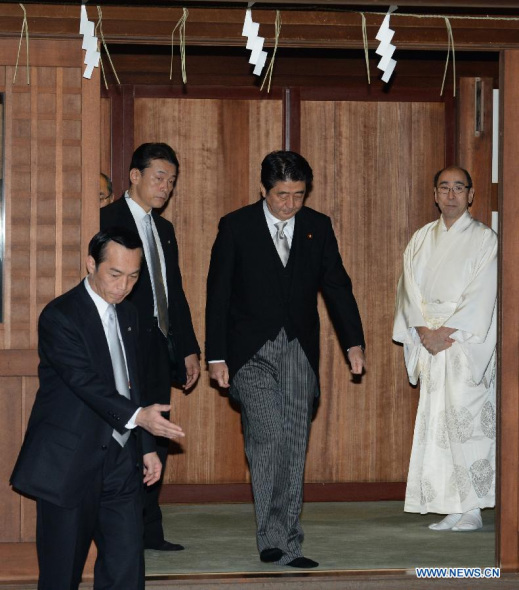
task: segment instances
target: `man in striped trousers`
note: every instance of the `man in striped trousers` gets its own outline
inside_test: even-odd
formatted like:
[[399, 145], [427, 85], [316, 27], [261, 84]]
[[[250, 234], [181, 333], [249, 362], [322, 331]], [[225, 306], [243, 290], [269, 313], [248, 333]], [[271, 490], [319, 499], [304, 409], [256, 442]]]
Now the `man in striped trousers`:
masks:
[[307, 569], [319, 564], [302, 553], [303, 532], [299, 520], [301, 510], [305, 459], [313, 406], [319, 393], [318, 375], [319, 355], [319, 317], [317, 307], [317, 292], [322, 292], [341, 345], [355, 374], [362, 374], [365, 365], [363, 330], [351, 283], [342, 263], [330, 218], [305, 206], [304, 201], [311, 187], [313, 173], [307, 161], [296, 152], [278, 151], [265, 156], [261, 170], [261, 200], [222, 217], [212, 253], [207, 286], [206, 341], [210, 377], [221, 387], [230, 387], [230, 394], [241, 406], [246, 453], [251, 473], [257, 524], [257, 541], [261, 561]]

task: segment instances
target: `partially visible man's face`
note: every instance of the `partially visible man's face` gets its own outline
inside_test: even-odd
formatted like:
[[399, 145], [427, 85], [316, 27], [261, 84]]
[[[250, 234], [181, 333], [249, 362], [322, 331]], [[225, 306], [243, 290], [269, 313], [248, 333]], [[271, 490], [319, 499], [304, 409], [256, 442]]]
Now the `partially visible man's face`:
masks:
[[109, 190], [107, 181], [104, 176], [100, 175], [100, 191], [99, 195], [100, 203], [100, 208], [102, 208], [109, 204], [113, 202], [114, 198], [112, 193]]
[[150, 162], [150, 166], [141, 172], [136, 167], [130, 171], [130, 179], [131, 183], [130, 194], [131, 198], [135, 201], [147, 212], [154, 208], [161, 208], [165, 205], [171, 194], [175, 185], [177, 174], [177, 167], [166, 160], [157, 159]]
[[294, 216], [302, 208], [306, 191], [306, 183], [303, 181], [294, 181], [288, 180], [286, 181], [277, 181], [268, 192], [262, 184], [261, 187], [261, 194], [265, 199], [269, 210], [273, 216], [282, 221], [288, 220]]
[[[473, 199], [474, 193], [474, 188], [466, 188], [468, 183], [467, 178], [464, 172], [457, 168], [449, 168], [443, 172], [439, 177], [435, 189], [435, 200], [442, 214], [446, 227], [450, 228], [455, 221], [467, 210]], [[449, 190], [446, 194], [441, 194], [441, 189], [451, 189], [457, 186], [463, 190], [456, 194], [453, 190]]]
[[142, 248], [128, 249], [118, 243], [111, 241], [106, 245], [105, 260], [99, 264], [97, 268], [93, 257], [89, 255], [87, 259], [87, 269], [89, 273], [89, 283], [93, 290], [108, 303], [113, 304], [121, 303], [130, 292], [138, 279], [140, 271], [142, 255]]

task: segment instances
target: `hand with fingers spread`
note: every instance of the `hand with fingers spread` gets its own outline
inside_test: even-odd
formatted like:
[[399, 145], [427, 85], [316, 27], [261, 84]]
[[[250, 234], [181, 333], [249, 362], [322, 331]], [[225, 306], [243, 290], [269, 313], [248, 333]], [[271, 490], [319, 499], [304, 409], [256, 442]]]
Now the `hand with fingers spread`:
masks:
[[162, 416], [162, 412], [169, 412], [171, 405], [154, 404], [143, 408], [138, 413], [135, 420], [137, 426], [140, 426], [155, 436], [158, 436], [170, 439], [177, 440], [184, 437], [185, 435], [181, 427], [171, 422]]

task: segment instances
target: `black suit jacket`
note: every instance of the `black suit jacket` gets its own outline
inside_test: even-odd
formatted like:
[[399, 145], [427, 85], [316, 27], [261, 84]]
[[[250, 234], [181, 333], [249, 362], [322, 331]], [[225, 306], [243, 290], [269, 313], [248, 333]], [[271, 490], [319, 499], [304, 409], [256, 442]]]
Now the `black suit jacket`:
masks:
[[[361, 321], [350, 280], [343, 266], [330, 218], [305, 206], [295, 215], [295, 228], [287, 270], [283, 267], [269, 231], [263, 209], [263, 200], [229, 214], [221, 219], [218, 234], [213, 247], [207, 285], [206, 329], [206, 360], [226, 360], [232, 377], [240, 367], [256, 353], [267, 340], [275, 338], [281, 328], [288, 326], [300, 343], [317, 375], [319, 360], [319, 318], [317, 306], [317, 293], [322, 292], [341, 345], [344, 351], [354, 345], [365, 345]], [[289, 271], [288, 283], [282, 276]]]
[[[83, 283], [49, 303], [41, 313], [38, 326], [39, 342], [39, 387], [29, 421], [25, 439], [11, 478], [14, 487], [25, 493], [63, 507], [73, 507], [78, 504], [94, 473], [101, 469], [114, 428], [122, 433], [126, 432], [125, 425], [140, 405], [140, 394], [137, 355], [138, 322], [136, 309], [125, 301], [116, 306], [119, 325], [124, 344], [131, 386], [131, 400], [122, 396], [116, 390], [108, 344], [99, 314]], [[144, 432], [143, 441], [144, 451], [149, 452], [155, 449], [153, 437]], [[137, 437], [139, 429], [132, 431]]]
[[[170, 326], [170, 336], [173, 340], [176, 351], [180, 354], [182, 361], [188, 355], [201, 353], [194, 331], [189, 306], [182, 285], [182, 278], [178, 261], [178, 248], [173, 225], [162, 217], [153, 209], [152, 216], [158, 232], [164, 254], [167, 278], [169, 322]], [[137, 308], [139, 316], [139, 325], [141, 332], [152, 329], [154, 318], [154, 304], [153, 293], [150, 276], [147, 264], [143, 264], [139, 279], [128, 298]], [[124, 197], [101, 209], [100, 214], [100, 224], [102, 230], [112, 226], [121, 226], [139, 233], [134, 219]]]

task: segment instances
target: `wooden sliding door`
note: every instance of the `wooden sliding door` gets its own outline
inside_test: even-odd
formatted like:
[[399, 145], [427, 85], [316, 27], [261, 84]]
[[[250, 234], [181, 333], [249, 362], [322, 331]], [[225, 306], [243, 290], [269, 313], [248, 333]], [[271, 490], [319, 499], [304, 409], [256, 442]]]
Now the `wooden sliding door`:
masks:
[[[346, 267], [351, 274], [367, 337], [368, 372], [359, 383], [353, 383], [322, 302], [321, 381], [323, 396], [312, 430], [306, 476], [307, 483], [349, 484], [358, 482], [386, 485], [405, 481], [418, 391], [408, 385], [400, 347], [391, 342], [394, 300], [403, 251], [414, 230], [437, 216], [432, 193], [432, 176], [445, 162], [447, 106], [444, 102], [301, 100], [296, 109], [299, 117], [297, 130], [283, 128], [288, 114], [281, 98], [263, 100], [206, 95], [189, 98], [136, 89], [125, 93], [124, 108], [133, 118], [131, 142], [126, 123], [123, 161], [129, 162], [129, 143], [134, 147], [145, 141], [166, 141], [177, 150], [180, 162], [179, 179], [175, 193], [163, 215], [174, 223], [179, 244], [184, 282], [200, 344], [204, 339], [205, 284], [211, 249], [221, 215], [259, 199], [259, 176], [261, 159], [271, 150], [283, 148], [283, 137], [297, 136], [295, 148], [308, 158], [315, 172], [314, 188], [306, 203], [332, 217]], [[239, 410], [231, 406], [227, 398], [211, 386], [206, 370], [190, 397], [173, 391], [173, 416], [188, 433], [181, 447], [175, 446], [166, 471], [164, 500], [176, 498], [166, 490], [201, 484], [246, 484], [249, 478], [243, 447]], [[400, 495], [403, 487], [392, 488]]]
[[354, 291], [361, 312], [366, 338], [367, 372], [357, 384], [353, 382], [321, 300], [321, 371], [322, 401], [312, 429], [306, 475], [308, 482], [402, 482], [406, 479], [418, 392], [408, 384], [401, 347], [391, 340], [396, 286], [402, 267], [402, 254], [413, 232], [427, 222], [437, 217], [432, 190], [434, 173], [443, 166], [445, 147], [445, 107], [444, 103], [404, 102], [303, 101], [301, 108], [301, 152], [311, 161], [314, 171], [314, 189], [306, 204], [329, 215], [332, 219], [345, 265], [353, 281]]

